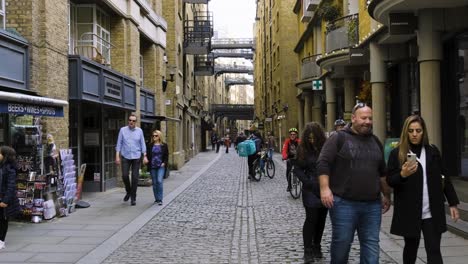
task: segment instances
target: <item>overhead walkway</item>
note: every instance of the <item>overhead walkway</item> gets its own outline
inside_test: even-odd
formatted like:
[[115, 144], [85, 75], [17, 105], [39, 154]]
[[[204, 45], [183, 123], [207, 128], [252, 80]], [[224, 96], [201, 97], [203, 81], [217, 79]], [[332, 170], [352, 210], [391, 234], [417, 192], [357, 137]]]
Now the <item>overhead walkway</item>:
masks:
[[212, 56], [216, 59], [217, 58], [240, 58], [249, 59], [249, 60], [253, 59], [253, 52], [250, 50], [245, 50], [241, 49], [239, 50], [233, 49], [235, 50], [228, 50], [216, 51], [216, 50], [212, 52]]
[[232, 65], [215, 65], [214, 71], [215, 75], [223, 74], [224, 73], [244, 73], [248, 74], [253, 75], [253, 67], [244, 66]]
[[228, 87], [234, 85], [253, 85], [253, 81], [246, 78], [226, 78], [224, 82], [225, 82], [225, 86]]
[[249, 49], [253, 50], [255, 49], [254, 40], [252, 39], [238, 39], [231, 38], [227, 39], [213, 39], [211, 43], [211, 48], [212, 50], [219, 49]]
[[215, 120], [218, 118], [223, 118], [225, 117], [231, 120], [254, 120], [254, 105], [250, 104], [211, 104], [210, 109], [210, 113], [214, 114]]

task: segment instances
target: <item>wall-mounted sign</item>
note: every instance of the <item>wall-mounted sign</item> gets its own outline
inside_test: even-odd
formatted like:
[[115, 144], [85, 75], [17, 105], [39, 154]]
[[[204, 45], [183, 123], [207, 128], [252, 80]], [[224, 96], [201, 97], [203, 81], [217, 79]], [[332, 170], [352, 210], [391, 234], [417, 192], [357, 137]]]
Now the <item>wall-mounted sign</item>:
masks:
[[388, 17], [389, 21], [389, 31], [390, 35], [403, 35], [414, 34], [414, 33], [417, 28], [417, 17], [412, 13], [390, 13]]
[[272, 118], [270, 117], [266, 118], [265, 117], [265, 122], [272, 122]]
[[28, 104], [16, 102], [6, 102], [0, 101], [0, 113], [22, 114], [27, 115], [42, 116], [46, 116], [63, 117], [64, 115], [63, 111], [63, 107], [51, 106], [40, 105]]
[[322, 80], [313, 80], [312, 83], [312, 90], [323, 90], [323, 85]]

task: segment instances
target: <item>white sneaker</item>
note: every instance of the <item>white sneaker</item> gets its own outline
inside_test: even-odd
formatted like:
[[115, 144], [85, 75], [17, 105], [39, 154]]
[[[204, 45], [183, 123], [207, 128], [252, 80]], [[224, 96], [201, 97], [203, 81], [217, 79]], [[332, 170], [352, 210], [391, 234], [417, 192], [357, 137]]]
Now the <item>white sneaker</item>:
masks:
[[5, 247], [5, 242], [0, 240], [0, 249], [4, 249]]

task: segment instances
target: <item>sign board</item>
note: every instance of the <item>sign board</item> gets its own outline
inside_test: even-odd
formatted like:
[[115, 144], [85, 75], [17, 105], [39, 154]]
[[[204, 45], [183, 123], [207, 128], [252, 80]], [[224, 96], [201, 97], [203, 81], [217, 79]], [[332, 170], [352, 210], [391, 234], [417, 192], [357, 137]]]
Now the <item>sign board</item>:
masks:
[[266, 118], [265, 117], [265, 122], [272, 122], [272, 118], [270, 117]]
[[318, 90], [323, 90], [323, 84], [322, 80], [313, 80], [312, 83], [312, 90], [315, 90], [320, 91]]
[[52, 106], [40, 105], [29, 104], [17, 102], [8, 102], [0, 101], [0, 113], [23, 114], [25, 115], [42, 116], [64, 117], [63, 107]]
[[258, 123], [258, 129], [264, 129], [264, 123]]
[[165, 100], [165, 105], [171, 105], [171, 101], [172, 100], [169, 99]]
[[369, 53], [367, 49], [351, 48], [349, 50], [349, 62], [352, 64], [365, 64], [369, 63]]
[[390, 35], [403, 35], [414, 34], [414, 33], [417, 28], [417, 17], [412, 13], [390, 13], [388, 17], [389, 21], [388, 26], [389, 24], [389, 31]]

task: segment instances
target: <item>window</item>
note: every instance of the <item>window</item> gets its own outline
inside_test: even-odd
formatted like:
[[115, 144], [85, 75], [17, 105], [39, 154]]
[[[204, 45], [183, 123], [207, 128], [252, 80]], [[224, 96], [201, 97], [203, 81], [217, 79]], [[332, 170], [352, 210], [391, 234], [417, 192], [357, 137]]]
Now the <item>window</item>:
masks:
[[0, 27], [3, 29], [5, 29], [5, 22], [6, 18], [5, 13], [5, 0], [0, 0]]
[[97, 6], [93, 4], [89, 5], [78, 5], [70, 4], [70, 48], [69, 52], [72, 54], [78, 54], [92, 59], [104, 64], [110, 64], [110, 50], [111, 46], [110, 39], [110, 16]]
[[143, 55], [140, 54], [140, 68], [139, 66], [140, 74], [140, 86], [143, 87], [144, 73], [144, 64]]

